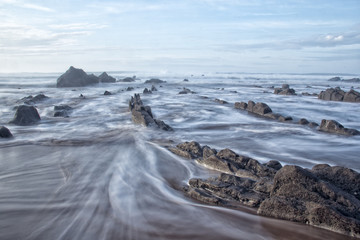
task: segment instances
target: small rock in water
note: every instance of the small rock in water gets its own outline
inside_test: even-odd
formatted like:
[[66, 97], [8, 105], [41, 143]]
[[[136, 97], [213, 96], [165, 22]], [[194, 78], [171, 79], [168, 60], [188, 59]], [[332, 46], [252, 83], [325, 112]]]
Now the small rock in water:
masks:
[[143, 94], [152, 94], [152, 91], [146, 88], [143, 90]]
[[339, 134], [344, 135], [352, 136], [353, 135], [359, 135], [360, 133], [358, 130], [354, 129], [350, 129], [346, 128], [338, 122], [334, 120], [329, 120], [323, 119], [321, 122], [319, 130], [322, 131], [326, 132]]
[[24, 126], [25, 125], [29, 125], [34, 124], [41, 120], [41, 119], [36, 108], [32, 106], [22, 105], [20, 105], [17, 109], [13, 120], [9, 123], [12, 123], [16, 125], [20, 125]]
[[13, 137], [13, 136], [9, 129], [4, 126], [1, 126], [0, 129], [0, 137], [3, 138], [9, 138]]
[[111, 92], [107, 91], [106, 92], [105, 90], [104, 95], [112, 95]]
[[100, 82], [107, 83], [112, 83], [116, 82], [116, 79], [114, 77], [110, 76], [105, 72], [103, 72], [100, 76], [99, 74], [99, 78]]

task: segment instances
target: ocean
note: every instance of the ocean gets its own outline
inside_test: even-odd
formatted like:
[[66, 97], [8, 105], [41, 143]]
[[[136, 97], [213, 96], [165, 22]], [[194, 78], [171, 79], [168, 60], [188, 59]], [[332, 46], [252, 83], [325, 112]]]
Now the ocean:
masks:
[[[360, 108], [358, 103], [323, 101], [312, 95], [328, 88], [338, 86], [347, 91], [353, 88], [359, 92], [360, 83], [327, 81], [337, 75], [321, 74], [271, 74], [220, 72], [197, 74], [153, 73], [145, 72], [107, 72], [118, 79], [137, 75], [136, 82], [101, 83], [93, 86], [70, 88], [56, 88], [56, 80], [62, 73], [25, 73], [0, 75], [0, 124], [10, 129], [14, 137], [10, 139], [0, 139], [0, 239], [344, 239], [343, 235], [301, 224], [258, 216], [253, 208], [231, 209], [203, 204], [186, 197], [180, 189], [193, 177], [206, 178], [220, 174], [199, 165], [195, 162], [172, 154], [166, 147], [186, 141], [195, 141], [219, 150], [226, 148], [264, 163], [270, 160], [278, 160], [283, 165], [297, 165], [307, 168], [323, 163], [351, 168], [360, 172], [360, 136], [343, 136], [321, 132], [314, 128], [295, 124], [302, 118], [318, 123], [323, 119], [336, 120], [346, 127], [360, 130]], [[151, 107], [154, 116], [172, 127], [174, 131], [167, 131], [133, 124], [127, 103], [135, 93], [141, 93], [142, 103]], [[7, 123], [14, 118], [15, 107], [23, 103], [22, 98], [43, 93], [48, 99], [34, 103], [42, 119], [37, 125], [19, 126]], [[290, 123], [261, 118], [233, 107], [235, 102], [250, 101], [267, 103], [273, 112], [294, 118]], [[273, 94], [274, 88], [287, 84], [296, 90], [297, 96], [286, 96]], [[67, 104], [73, 108], [68, 117], [54, 117], [54, 106]], [[167, 83], [155, 84], [157, 90], [150, 94], [142, 94], [145, 87], [151, 88], [151, 84], [143, 84], [149, 78], [159, 78]], [[185, 87], [196, 93], [190, 94], [177, 94]], [[349, 74], [338, 76], [348, 79], [359, 76]], [[214, 99], [226, 100], [227, 104], [221, 104]], [[132, 91], [126, 91], [126, 87], [134, 87]], [[104, 95], [105, 90], [111, 92], [108, 96]]]

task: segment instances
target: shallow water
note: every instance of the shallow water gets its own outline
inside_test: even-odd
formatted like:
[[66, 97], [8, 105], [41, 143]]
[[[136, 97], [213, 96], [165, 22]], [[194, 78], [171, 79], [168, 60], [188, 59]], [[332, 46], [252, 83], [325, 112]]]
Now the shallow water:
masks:
[[[323, 133], [314, 129], [291, 123], [283, 123], [257, 117], [233, 108], [234, 101], [259, 101], [267, 103], [274, 112], [293, 117], [296, 121], [303, 117], [318, 123], [324, 118], [337, 120], [345, 126], [360, 130], [360, 109], [357, 103], [327, 102], [308, 96], [281, 96], [272, 94], [271, 86], [279, 87], [286, 82], [298, 92], [318, 93], [330, 86], [340, 86], [346, 90], [360, 87], [359, 83], [330, 82], [326, 80], [334, 76], [322, 75], [220, 73], [193, 76], [169, 74], [157, 76], [168, 82], [156, 86], [158, 91], [150, 95], [142, 95], [143, 104], [151, 106], [154, 115], [174, 128], [175, 132], [167, 132], [135, 125], [131, 121], [131, 116], [127, 109], [130, 96], [150, 86], [142, 83], [156, 74], [144, 73], [126, 73], [129, 77], [135, 74], [142, 78], [134, 83], [111, 83], [81, 88], [56, 89], [55, 85], [58, 74], [24, 74], [0, 76], [0, 124], [8, 127], [15, 137], [11, 139], [0, 139], [0, 239], [327, 239], [344, 239], [344, 236], [310, 226], [257, 216], [252, 208], [228, 209], [203, 204], [185, 197], [179, 190], [190, 178], [216, 176], [216, 172], [206, 169], [192, 161], [180, 158], [166, 150], [165, 145], [194, 140], [218, 149], [229, 148], [240, 154], [249, 156], [263, 162], [275, 159], [284, 164], [294, 164], [309, 168], [319, 163], [349, 167], [360, 172], [360, 137], [347, 137]], [[7, 124], [13, 117], [20, 98], [43, 93], [50, 99], [35, 104], [42, 119], [39, 124], [31, 126], [18, 126]], [[74, 108], [69, 118], [53, 118], [53, 105], [68, 104]], [[183, 95], [176, 94], [185, 86], [197, 94]], [[226, 101], [230, 104], [220, 104], [214, 101], [215, 97]], [[111, 73], [118, 78], [126, 77], [125, 73]], [[123, 91], [129, 86], [135, 87], [132, 92]], [[105, 90], [112, 92], [112, 96], [103, 96]], [[84, 95], [85, 99], [79, 98], [80, 93]]]

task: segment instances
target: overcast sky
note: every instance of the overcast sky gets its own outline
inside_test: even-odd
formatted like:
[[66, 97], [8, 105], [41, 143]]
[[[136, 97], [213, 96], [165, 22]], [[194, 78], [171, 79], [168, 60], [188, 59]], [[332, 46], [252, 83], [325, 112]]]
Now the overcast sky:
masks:
[[268, 0], [147, 0], [119, 1], [65, 0], [37, 0], [33, 1], [19, 0], [0, 0], [0, 72], [64, 72], [71, 65], [82, 68], [86, 71], [152, 71], [191, 72], [214, 71], [308, 73], [360, 73], [360, 0]]

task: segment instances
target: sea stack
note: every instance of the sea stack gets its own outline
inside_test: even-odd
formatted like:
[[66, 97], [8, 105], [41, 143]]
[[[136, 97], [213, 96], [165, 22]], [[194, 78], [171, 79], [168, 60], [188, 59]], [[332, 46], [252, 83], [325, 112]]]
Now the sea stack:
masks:
[[72, 65], [68, 70], [57, 79], [57, 87], [81, 87], [97, 83], [99, 83], [99, 77], [95, 76], [96, 75], [90, 74], [91, 75], [86, 74], [84, 70], [75, 68]]

